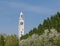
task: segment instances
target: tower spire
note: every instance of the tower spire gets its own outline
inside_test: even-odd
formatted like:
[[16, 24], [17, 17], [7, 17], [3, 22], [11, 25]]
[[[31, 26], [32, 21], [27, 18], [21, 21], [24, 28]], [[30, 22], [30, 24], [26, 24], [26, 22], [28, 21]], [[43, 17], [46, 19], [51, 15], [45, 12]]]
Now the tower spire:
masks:
[[24, 19], [22, 10], [20, 14], [20, 19]]
[[18, 27], [19, 34], [19, 38], [24, 35], [24, 19], [22, 11], [21, 10], [19, 21], [19, 29]]
[[21, 11], [20, 15], [23, 15], [23, 12]]

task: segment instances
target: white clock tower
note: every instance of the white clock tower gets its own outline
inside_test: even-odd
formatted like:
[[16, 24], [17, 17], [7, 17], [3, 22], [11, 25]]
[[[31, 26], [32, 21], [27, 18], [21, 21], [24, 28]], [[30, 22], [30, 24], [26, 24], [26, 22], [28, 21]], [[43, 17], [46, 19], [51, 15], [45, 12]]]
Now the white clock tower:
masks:
[[19, 24], [19, 29], [18, 27], [19, 34], [19, 38], [24, 35], [24, 17], [22, 12], [20, 13]]

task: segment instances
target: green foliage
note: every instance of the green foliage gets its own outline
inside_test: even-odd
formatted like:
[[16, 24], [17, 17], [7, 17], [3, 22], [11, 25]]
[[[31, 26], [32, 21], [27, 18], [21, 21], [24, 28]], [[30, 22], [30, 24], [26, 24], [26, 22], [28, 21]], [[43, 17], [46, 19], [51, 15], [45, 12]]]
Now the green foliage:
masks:
[[59, 37], [55, 37], [54, 41], [53, 41], [56, 46], [60, 46], [60, 35]]
[[29, 32], [30, 37], [31, 35], [39, 33], [37, 32], [39, 31], [35, 28]]
[[4, 36], [2, 35], [0, 35], [0, 46], [4, 46]]
[[30, 30], [29, 35], [31, 36], [33, 34], [33, 30]]
[[23, 35], [21, 39], [25, 39], [25, 37], [26, 36], [27, 36], [26, 39], [27, 38], [32, 35], [35, 34], [36, 34], [40, 35], [44, 33], [44, 30], [48, 29], [50, 32], [50, 29], [54, 28], [55, 29], [59, 32], [60, 32], [60, 13], [58, 11], [56, 15], [55, 13], [55, 15], [50, 17], [50, 18], [45, 19], [43, 22], [43, 24], [39, 24], [38, 28], [33, 28], [33, 30], [32, 30], [27, 34], [29, 35], [26, 34], [24, 37]]
[[55, 29], [51, 29], [50, 28], [50, 32], [46, 32], [49, 31], [49, 30], [45, 30], [45, 32], [44, 33], [40, 35], [34, 34], [30, 37], [24, 40], [21, 40], [20, 42], [20, 46], [60, 46], [60, 33], [58, 33]]
[[38, 33], [36, 34], [40, 35], [44, 32], [44, 28], [42, 24], [39, 24], [38, 29]]
[[23, 38], [26, 39], [29, 37], [29, 34], [27, 34], [23, 36], [19, 39], [22, 40]]
[[18, 46], [19, 44], [18, 38], [14, 35], [10, 35], [12, 36], [8, 36], [6, 37], [5, 46]]

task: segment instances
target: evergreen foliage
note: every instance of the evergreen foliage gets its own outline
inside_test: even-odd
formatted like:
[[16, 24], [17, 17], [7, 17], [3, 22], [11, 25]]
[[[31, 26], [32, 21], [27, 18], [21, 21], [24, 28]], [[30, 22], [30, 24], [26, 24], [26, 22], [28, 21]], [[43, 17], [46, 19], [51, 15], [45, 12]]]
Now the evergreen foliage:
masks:
[[[50, 32], [50, 29], [54, 28], [55, 29], [59, 32], [60, 32], [60, 13], [58, 11], [57, 14], [54, 15], [49, 18], [45, 19], [43, 22], [43, 24], [39, 24], [38, 28], [33, 28], [33, 30], [32, 30], [27, 34], [29, 35], [25, 34], [27, 35], [21, 37], [21, 39], [23, 39], [27, 38], [32, 35], [35, 34], [36, 34], [40, 35], [44, 33], [44, 30], [48, 29]], [[25, 38], [25, 36], [26, 36], [26, 37]]]

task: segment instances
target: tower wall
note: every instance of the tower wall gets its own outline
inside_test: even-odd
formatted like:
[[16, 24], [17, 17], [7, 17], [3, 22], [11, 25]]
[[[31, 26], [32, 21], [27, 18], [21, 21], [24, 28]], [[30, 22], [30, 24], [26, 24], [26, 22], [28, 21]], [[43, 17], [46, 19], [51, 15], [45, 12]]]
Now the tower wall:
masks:
[[23, 15], [22, 11], [20, 14], [19, 23], [19, 29], [18, 27], [19, 35], [19, 39], [23, 34], [24, 36], [24, 18], [22, 17]]

